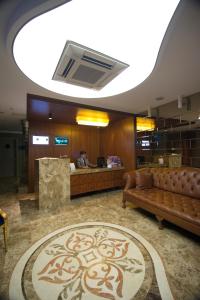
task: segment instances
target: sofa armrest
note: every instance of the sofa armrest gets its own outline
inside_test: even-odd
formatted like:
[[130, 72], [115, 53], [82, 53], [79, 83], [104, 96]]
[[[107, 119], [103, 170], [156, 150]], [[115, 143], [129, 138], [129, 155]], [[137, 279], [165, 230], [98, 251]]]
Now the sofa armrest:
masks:
[[136, 187], [136, 175], [135, 171], [128, 171], [130, 172], [126, 172], [123, 177], [124, 181], [125, 181], [125, 185], [124, 190], [126, 190]]
[[3, 219], [6, 219], [7, 218], [7, 214], [1, 209], [0, 210], [0, 217], [1, 215]]

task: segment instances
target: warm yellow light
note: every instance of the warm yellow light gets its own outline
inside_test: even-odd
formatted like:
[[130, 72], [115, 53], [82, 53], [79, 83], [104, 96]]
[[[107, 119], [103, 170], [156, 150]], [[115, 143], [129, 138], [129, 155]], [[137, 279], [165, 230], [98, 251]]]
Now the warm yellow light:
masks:
[[137, 117], [136, 120], [136, 125], [137, 131], [151, 131], [155, 129], [155, 120], [150, 118]]
[[77, 114], [76, 120], [79, 125], [84, 125], [101, 127], [105, 127], [109, 124], [109, 120], [108, 115], [106, 112], [94, 111], [92, 110], [80, 109]]
[[80, 125], [87, 125], [91, 126], [106, 127], [108, 124], [108, 122], [101, 121], [91, 120], [87, 120], [79, 119], [81, 120], [77, 120], [77, 123]]

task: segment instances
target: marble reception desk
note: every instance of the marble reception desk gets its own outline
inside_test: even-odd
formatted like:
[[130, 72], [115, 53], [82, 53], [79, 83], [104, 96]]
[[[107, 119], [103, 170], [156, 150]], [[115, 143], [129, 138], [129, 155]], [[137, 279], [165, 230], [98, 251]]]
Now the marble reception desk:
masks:
[[64, 205], [70, 202], [70, 169], [69, 165], [70, 159], [68, 158], [52, 158], [49, 157], [45, 158], [40, 158], [35, 160], [35, 188], [36, 198], [38, 202], [39, 209], [53, 209], [60, 206]]
[[36, 200], [38, 201], [38, 205], [39, 209], [54, 209], [63, 205], [70, 203], [71, 196], [81, 195], [85, 193], [103, 190], [112, 188], [123, 187], [123, 175], [125, 171], [123, 167], [107, 168], [93, 168], [77, 169], [73, 171], [70, 171], [70, 165], [69, 167], [70, 159], [68, 158], [52, 158], [48, 157], [46, 158], [40, 158], [35, 160], [35, 188]]

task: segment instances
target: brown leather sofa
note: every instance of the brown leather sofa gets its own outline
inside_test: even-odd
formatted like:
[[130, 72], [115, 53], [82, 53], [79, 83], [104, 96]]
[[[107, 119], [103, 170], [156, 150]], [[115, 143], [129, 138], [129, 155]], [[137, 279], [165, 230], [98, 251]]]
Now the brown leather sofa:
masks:
[[[200, 169], [196, 168], [147, 168], [128, 172], [123, 175], [126, 183], [123, 193], [123, 208], [127, 207], [125, 202], [130, 201], [137, 207], [142, 208], [154, 214], [159, 222], [159, 228], [162, 229], [162, 222], [164, 219], [177, 225], [200, 236]], [[138, 176], [146, 177], [145, 176], [150, 177], [152, 181], [149, 186], [138, 186]]]

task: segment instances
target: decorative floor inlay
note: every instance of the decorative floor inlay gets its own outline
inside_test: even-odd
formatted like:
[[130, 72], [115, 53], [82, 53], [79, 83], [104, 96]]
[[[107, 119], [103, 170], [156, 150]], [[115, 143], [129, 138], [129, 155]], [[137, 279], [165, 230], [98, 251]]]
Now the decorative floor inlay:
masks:
[[154, 248], [144, 239], [136, 233], [124, 227], [108, 223], [94, 222], [90, 222], [65, 227], [54, 232], [48, 235], [37, 242], [29, 249], [25, 253], [18, 262], [13, 272], [10, 283], [9, 295], [11, 300], [36, 299], [49, 300], [53, 299], [62, 300], [88, 300], [109, 299], [113, 300], [144, 299], [164, 299], [168, 300], [173, 299], [167, 280], [162, 262]]

